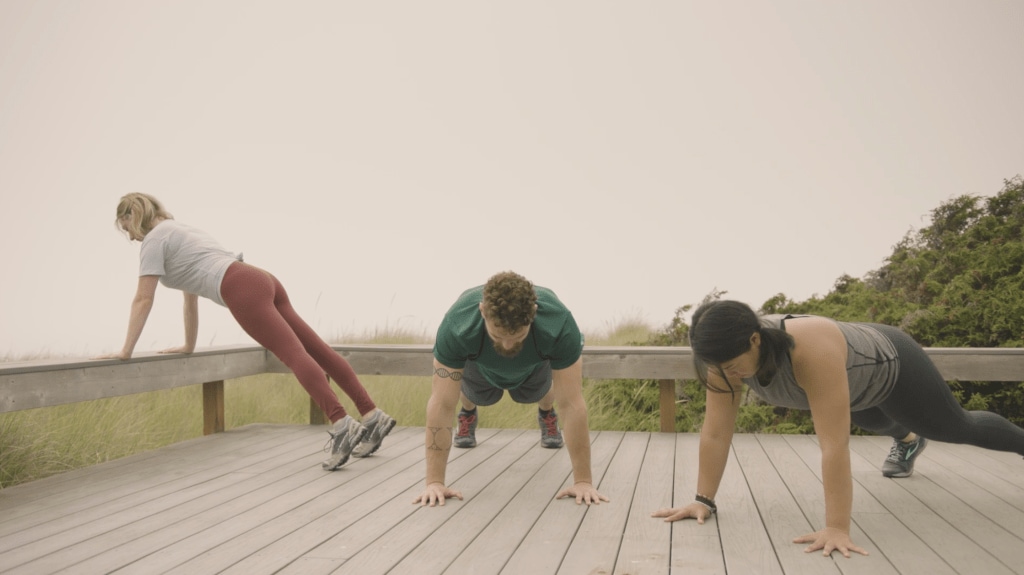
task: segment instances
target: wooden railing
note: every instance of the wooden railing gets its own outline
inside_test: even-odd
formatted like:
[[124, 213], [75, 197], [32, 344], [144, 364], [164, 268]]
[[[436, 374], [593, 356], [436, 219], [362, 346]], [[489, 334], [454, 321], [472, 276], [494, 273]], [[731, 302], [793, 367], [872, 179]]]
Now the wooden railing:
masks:
[[[0, 413], [39, 408], [199, 384], [203, 385], [204, 434], [224, 431], [224, 381], [263, 373], [288, 373], [287, 368], [264, 348], [255, 346], [225, 346], [205, 349], [186, 355], [141, 354], [127, 361], [64, 359], [9, 363], [0, 363]], [[694, 379], [691, 349], [684, 347], [621, 347], [587, 346], [583, 353], [583, 376], [588, 379], [656, 379], [660, 385], [660, 430], [674, 431], [675, 403], [675, 379]], [[926, 348], [927, 353], [947, 380], [976, 381], [1024, 381], [1024, 348]], [[401, 375], [430, 377], [432, 370], [432, 346], [428, 344], [411, 345], [333, 345], [360, 375]], [[324, 423], [323, 413], [311, 403], [310, 423]]]

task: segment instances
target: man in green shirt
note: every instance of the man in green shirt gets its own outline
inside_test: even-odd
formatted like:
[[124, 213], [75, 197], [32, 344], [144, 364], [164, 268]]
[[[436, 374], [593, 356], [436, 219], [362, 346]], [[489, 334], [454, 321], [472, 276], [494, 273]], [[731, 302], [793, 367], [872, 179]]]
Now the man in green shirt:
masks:
[[453, 439], [455, 408], [461, 398], [462, 408], [458, 414], [459, 429], [454, 438], [456, 447], [474, 447], [478, 405], [491, 405], [498, 402], [505, 391], [518, 403], [538, 403], [542, 447], [557, 448], [564, 445], [553, 404], [558, 403], [564, 422], [565, 439], [573, 469], [574, 485], [558, 493], [557, 498], [575, 496], [577, 503], [597, 504], [608, 499], [594, 488], [591, 473], [589, 432], [586, 407], [582, 393], [582, 359], [583, 337], [572, 315], [551, 290], [536, 286], [515, 272], [502, 272], [490, 278], [486, 284], [464, 292], [446, 314], [439, 327], [434, 347], [434, 370], [432, 392], [426, 413], [426, 488], [414, 502], [432, 506], [444, 503], [448, 497], [462, 498], [461, 492], [446, 488], [445, 471]]

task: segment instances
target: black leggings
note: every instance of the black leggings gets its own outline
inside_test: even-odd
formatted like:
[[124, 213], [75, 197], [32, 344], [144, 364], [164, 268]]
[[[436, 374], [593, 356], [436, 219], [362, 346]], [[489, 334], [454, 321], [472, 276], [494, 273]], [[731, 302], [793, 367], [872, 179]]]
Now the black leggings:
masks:
[[900, 439], [913, 432], [926, 438], [949, 443], [968, 444], [993, 450], [1013, 452], [1024, 455], [1024, 430], [998, 415], [987, 411], [967, 411], [962, 408], [942, 376], [923, 350], [911, 337], [894, 327], [882, 325], [872, 325], [893, 343], [900, 361], [898, 378], [890, 395], [880, 405], [861, 411], [853, 412], [851, 417], [854, 424], [866, 430]]

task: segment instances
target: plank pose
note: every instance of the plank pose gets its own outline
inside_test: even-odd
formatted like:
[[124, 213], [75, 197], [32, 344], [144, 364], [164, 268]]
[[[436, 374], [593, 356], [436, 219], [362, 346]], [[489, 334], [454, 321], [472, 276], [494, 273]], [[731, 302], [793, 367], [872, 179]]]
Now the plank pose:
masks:
[[564, 422], [565, 439], [573, 469], [574, 485], [558, 493], [556, 498], [575, 497], [577, 503], [595, 504], [609, 500], [594, 488], [591, 475], [590, 442], [586, 405], [582, 393], [582, 360], [583, 338], [571, 313], [551, 290], [537, 286], [514, 272], [502, 272], [490, 278], [486, 284], [465, 291], [444, 316], [435, 338], [432, 391], [426, 411], [426, 488], [413, 502], [431, 506], [442, 504], [450, 497], [462, 498], [462, 494], [445, 486], [445, 471], [453, 439], [455, 408], [461, 399], [462, 408], [457, 416], [458, 430], [454, 437], [455, 447], [470, 448], [476, 445], [475, 431], [478, 423], [477, 406], [496, 404], [506, 390], [517, 403], [537, 403], [542, 447], [561, 448], [563, 442], [554, 405], [558, 404]]
[[866, 430], [893, 437], [893, 445], [881, 471], [887, 477], [907, 477], [913, 473], [914, 462], [927, 445], [928, 439], [1024, 454], [1024, 430], [998, 415], [987, 411], [966, 411], [960, 406], [936, 367], [913, 339], [895, 327], [876, 324], [838, 322], [818, 316], [770, 315], [759, 318], [748, 305], [733, 301], [715, 301], [702, 305], [693, 315], [690, 336], [697, 374], [707, 389], [706, 419], [701, 433], [696, 501], [685, 506], [659, 510], [652, 514], [670, 521], [694, 517], [701, 523], [717, 510], [714, 499], [725, 468], [744, 382], [757, 395], [771, 404], [810, 410], [822, 454], [822, 472], [826, 511], [824, 529], [795, 538], [793, 543], [807, 543], [806, 552], [821, 550], [826, 556], [837, 550], [848, 558], [851, 551], [868, 554], [849, 539], [853, 489], [848, 442], [851, 422]]
[[[246, 333], [277, 356], [294, 374], [300, 383], [331, 421], [329, 446], [331, 455], [322, 465], [325, 470], [337, 470], [350, 456], [365, 457], [376, 451], [396, 421], [377, 407], [348, 363], [314, 332], [295, 312], [280, 281], [270, 273], [243, 262], [241, 256], [226, 251], [207, 233], [176, 221], [157, 199], [147, 194], [131, 193], [121, 198], [117, 208], [115, 224], [133, 241], [141, 241], [139, 282], [131, 308], [126, 340], [120, 352], [95, 358], [128, 360], [131, 356], [152, 308], [158, 282], [184, 293], [185, 344], [160, 353], [193, 353], [198, 332], [198, 296], [203, 296], [228, 309]], [[362, 416], [362, 423], [349, 416], [330, 387], [325, 371], [354, 402]]]

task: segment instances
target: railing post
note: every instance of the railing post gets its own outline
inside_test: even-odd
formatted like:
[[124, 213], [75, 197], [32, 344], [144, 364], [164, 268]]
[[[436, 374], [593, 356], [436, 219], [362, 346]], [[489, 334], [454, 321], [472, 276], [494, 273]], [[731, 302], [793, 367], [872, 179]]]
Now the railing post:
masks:
[[223, 432], [225, 428], [224, 403], [224, 380], [208, 382], [203, 383], [203, 403], [204, 435], [215, 433]]
[[[309, 417], [310, 425], [323, 425], [328, 423], [328, 419], [322, 409], [315, 402], [311, 396], [310, 398], [310, 406]], [[330, 376], [326, 375], [328, 384], [330, 386]]]
[[660, 432], [675, 432], [675, 380], [667, 379], [659, 380], [660, 394]]
[[310, 398], [310, 408], [309, 415], [310, 425], [322, 425], [327, 424], [328, 420], [324, 413], [312, 398]]

